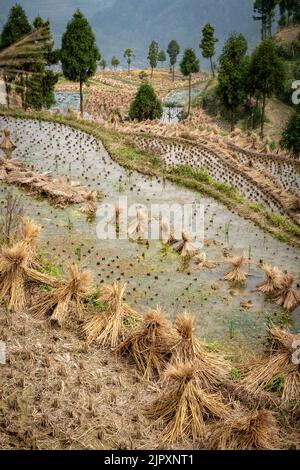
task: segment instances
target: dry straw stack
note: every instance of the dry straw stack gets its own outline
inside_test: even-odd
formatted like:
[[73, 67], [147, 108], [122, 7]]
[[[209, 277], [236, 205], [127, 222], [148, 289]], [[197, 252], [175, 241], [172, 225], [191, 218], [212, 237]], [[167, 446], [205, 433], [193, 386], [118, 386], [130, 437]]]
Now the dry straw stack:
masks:
[[178, 243], [174, 244], [174, 248], [176, 252], [180, 253], [182, 257], [187, 257], [195, 255], [197, 253], [198, 249], [191, 241], [191, 236], [186, 232], [182, 232], [182, 237], [180, 241]]
[[178, 337], [170, 322], [166, 318], [164, 313], [159, 307], [155, 310], [150, 310], [146, 313], [142, 324], [130, 333], [126, 339], [120, 344], [117, 350], [120, 354], [129, 356], [136, 366], [139, 372], [148, 380], [153, 379], [160, 375], [170, 359], [172, 352], [178, 341]]
[[191, 363], [197, 371], [199, 382], [204, 390], [217, 390], [221, 386], [226, 384], [229, 379], [230, 365], [220, 354], [211, 352], [207, 348], [194, 334], [194, 324], [195, 320], [192, 316], [185, 312], [176, 316], [175, 325], [179, 338], [180, 338], [173, 350], [172, 356], [170, 362], [175, 365], [182, 363]]
[[294, 335], [288, 331], [276, 327], [270, 329], [270, 333], [272, 344], [270, 352], [261, 360], [247, 367], [248, 371], [239, 385], [255, 395], [279, 381], [282, 400], [287, 401], [293, 400], [300, 401], [300, 368], [299, 359], [297, 355], [297, 346], [300, 340], [300, 334]]
[[281, 282], [281, 286], [275, 299], [276, 303], [280, 305], [287, 311], [291, 311], [295, 309], [300, 303], [300, 292], [294, 288], [295, 278], [292, 274], [287, 273], [282, 276]]
[[248, 274], [244, 271], [243, 267], [247, 264], [247, 259], [245, 255], [243, 254], [242, 256], [236, 257], [226, 259], [226, 262], [232, 266], [231, 270], [227, 272], [223, 279], [232, 283], [240, 284], [244, 284], [247, 278]]
[[123, 341], [125, 336], [125, 332], [130, 330], [134, 326], [141, 320], [141, 316], [123, 301], [126, 285], [126, 284], [115, 282], [112, 286], [106, 285], [102, 287], [99, 299], [105, 306], [104, 311], [94, 313], [88, 317], [83, 328], [87, 338], [88, 343], [96, 342], [101, 345], [113, 348], [117, 347], [121, 341]]
[[156, 400], [145, 409], [145, 416], [152, 420], [163, 428], [162, 435], [162, 441], [169, 443], [190, 439], [195, 442], [205, 435], [206, 423], [213, 419], [228, 418], [230, 415], [230, 407], [222, 402], [219, 395], [205, 392], [201, 386], [197, 368], [190, 364], [179, 364], [175, 366], [169, 365], [164, 375], [162, 383], [163, 388]]
[[275, 450], [279, 448], [281, 444], [278, 425], [274, 414], [268, 410], [258, 410], [247, 412], [239, 410], [235, 412], [232, 416], [221, 421], [214, 425], [210, 431], [206, 446], [210, 449], [225, 450]]
[[69, 266], [70, 279], [61, 281], [59, 286], [55, 287], [51, 292], [41, 295], [36, 298], [33, 306], [28, 311], [35, 316], [44, 316], [49, 315], [51, 320], [57, 321], [59, 325], [63, 325], [69, 320], [82, 318], [84, 307], [83, 303], [85, 298], [91, 293], [91, 273], [87, 271], [80, 272], [78, 266], [75, 264]]
[[194, 256], [193, 260], [197, 269], [202, 269], [204, 268], [209, 269], [213, 269], [217, 267], [218, 265], [218, 263], [213, 261], [209, 261], [205, 252], [202, 252]]
[[261, 267], [265, 273], [266, 278], [262, 283], [257, 286], [257, 290], [262, 293], [268, 295], [272, 295], [278, 291], [281, 288], [282, 284], [282, 279], [283, 275], [282, 271], [280, 271], [278, 267], [272, 267], [266, 263], [261, 263]]

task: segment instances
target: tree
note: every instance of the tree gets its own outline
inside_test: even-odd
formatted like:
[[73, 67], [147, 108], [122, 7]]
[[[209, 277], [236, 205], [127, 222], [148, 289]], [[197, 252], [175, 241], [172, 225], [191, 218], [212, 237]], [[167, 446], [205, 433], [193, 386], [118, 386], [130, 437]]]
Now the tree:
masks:
[[291, 25], [291, 22], [299, 23], [300, 19], [300, 7], [299, 0], [279, 0], [280, 14], [281, 12], [280, 24], [284, 23], [284, 19], [285, 20], [287, 25]]
[[[55, 102], [54, 88], [58, 80], [58, 74], [50, 70], [46, 69], [46, 67], [56, 64], [59, 59], [59, 51], [55, 50], [53, 40], [48, 42], [47, 52], [36, 56], [34, 63], [27, 66], [28, 76], [27, 74], [26, 83], [25, 107], [32, 107], [39, 110], [43, 108], [50, 108]], [[36, 17], [33, 23], [34, 30], [38, 30], [43, 31], [43, 34], [51, 38], [50, 23], [49, 21], [45, 21], [40, 17]]]
[[157, 66], [158, 59], [159, 53], [159, 46], [157, 42], [156, 41], [152, 41], [149, 47], [148, 57], [147, 58], [149, 61], [151, 69], [151, 79], [153, 76], [153, 71]]
[[212, 59], [215, 54], [215, 45], [218, 41], [218, 39], [214, 37], [214, 33], [215, 31], [214, 27], [210, 24], [209, 23], [204, 26], [204, 27], [202, 31], [202, 38], [201, 42], [199, 46], [202, 51], [202, 53], [203, 57], [210, 60], [211, 70], [214, 78], [215, 74]]
[[160, 119], [163, 113], [162, 105], [160, 101], [157, 97], [154, 89], [151, 84], [146, 81], [143, 81], [130, 107], [129, 116], [132, 120], [136, 119], [139, 121], [148, 120], [153, 120]]
[[116, 70], [120, 63], [119, 59], [117, 57], [113, 56], [111, 60], [111, 66]]
[[97, 62], [102, 58], [97, 47], [95, 37], [91, 28], [87, 20], [78, 8], [74, 14], [72, 20], [68, 23], [67, 28], [62, 37], [61, 55], [60, 53], [63, 73], [66, 78], [72, 81], [79, 82], [80, 86], [80, 107], [81, 115], [83, 115], [83, 91], [82, 93], [83, 84], [87, 82], [88, 78], [92, 77], [95, 73], [97, 69]]
[[135, 57], [133, 50], [129, 48], [127, 48], [124, 53], [124, 59], [125, 57], [127, 62], [128, 68], [128, 73], [130, 73], [130, 69], [131, 65], [132, 62]]
[[162, 63], [161, 64], [162, 67], [163, 65], [163, 63], [166, 62], [167, 58], [166, 60], [166, 55], [164, 50], [161, 50], [158, 55], [158, 62]]
[[177, 60], [177, 56], [179, 55], [180, 51], [180, 47], [178, 43], [174, 40], [172, 40], [169, 44], [167, 50], [167, 52], [170, 58], [170, 65], [172, 70], [173, 82], [175, 79], [175, 67]]
[[[17, 4], [11, 8], [7, 21], [4, 26], [1, 33], [0, 40], [0, 50], [4, 49], [8, 47], [30, 33], [32, 29], [26, 14], [23, 8], [18, 4]], [[9, 109], [10, 103], [10, 95], [12, 84], [16, 79], [16, 73], [11, 73], [7, 70], [4, 70], [4, 79], [6, 92], [7, 105]], [[23, 104], [24, 100], [24, 83], [22, 73], [20, 76], [20, 85], [17, 89], [21, 92], [22, 102]]]
[[300, 157], [300, 110], [298, 110], [289, 120], [283, 133], [282, 138], [282, 143], [283, 147], [290, 151], [295, 157]]
[[261, 121], [261, 136], [263, 139], [264, 133], [265, 110], [266, 104], [266, 100], [271, 97], [274, 93], [279, 93], [283, 89], [285, 78], [285, 70], [283, 64], [278, 56], [274, 42], [270, 39], [266, 39], [257, 47], [252, 56], [250, 71], [254, 91], [262, 98]]
[[220, 66], [218, 81], [217, 93], [219, 96], [224, 107], [229, 111], [230, 115], [231, 129], [233, 130], [235, 122], [235, 113], [238, 107], [245, 101], [247, 94], [247, 85], [245, 82], [245, 70], [247, 66], [246, 56], [247, 48], [247, 42], [243, 35], [232, 34], [226, 42], [219, 60]]
[[253, 17], [255, 21], [261, 21], [261, 39], [263, 40], [272, 35], [272, 25], [275, 15], [275, 8], [279, 0], [254, 0], [254, 15]]
[[186, 49], [181, 63], [180, 66], [181, 71], [183, 75], [189, 77], [189, 96], [188, 111], [188, 115], [190, 114], [191, 106], [191, 90], [192, 74], [197, 73], [200, 71], [200, 66], [199, 61], [197, 58], [194, 50], [189, 48], [190, 49]]
[[99, 64], [103, 71], [104, 70], [105, 70], [107, 66], [107, 61], [103, 58], [102, 58], [99, 63]]

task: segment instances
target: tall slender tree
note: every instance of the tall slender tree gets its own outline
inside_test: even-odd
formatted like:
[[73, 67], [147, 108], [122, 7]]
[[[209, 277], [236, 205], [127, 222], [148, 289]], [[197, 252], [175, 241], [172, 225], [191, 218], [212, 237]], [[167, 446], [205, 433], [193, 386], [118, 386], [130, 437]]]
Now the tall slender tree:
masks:
[[175, 66], [177, 62], [177, 58], [180, 52], [180, 47], [178, 43], [174, 40], [172, 40], [169, 44], [167, 50], [170, 60], [170, 64], [172, 72], [172, 76], [174, 82], [175, 79]]
[[245, 70], [247, 66], [246, 54], [248, 46], [247, 47], [247, 42], [243, 35], [232, 34], [226, 42], [219, 60], [220, 65], [220, 69], [218, 77], [218, 85], [217, 92], [223, 105], [230, 115], [231, 129], [234, 129], [235, 119], [235, 113], [238, 107], [245, 102], [248, 92], [247, 88], [248, 84], [245, 80]]
[[99, 64], [103, 71], [104, 70], [105, 70], [107, 66], [107, 61], [103, 58], [102, 58], [99, 63]]
[[151, 79], [153, 76], [153, 69], [157, 67], [159, 52], [159, 45], [154, 39], [149, 46], [148, 57], [147, 57], [150, 64], [151, 70]]
[[215, 45], [218, 41], [218, 39], [214, 37], [215, 30], [213, 26], [211, 24], [207, 23], [204, 27], [202, 31], [202, 38], [201, 42], [199, 46], [202, 51], [202, 53], [203, 57], [210, 60], [211, 70], [214, 78], [215, 74], [212, 58], [214, 57], [215, 53]]
[[261, 42], [261, 43], [253, 53], [251, 63], [250, 70], [253, 86], [252, 86], [255, 91], [262, 98], [261, 123], [261, 137], [264, 138], [264, 128], [265, 116], [266, 100], [271, 97], [275, 93], [282, 91], [285, 79], [285, 70], [283, 64], [278, 56], [275, 45], [271, 39], [268, 39]]
[[161, 50], [158, 55], [158, 62], [162, 63], [161, 64], [162, 67], [165, 61], [166, 63], [167, 58], [166, 60], [166, 55], [164, 50]]
[[[32, 28], [25, 12], [21, 5], [17, 4], [11, 8], [6, 24], [5, 23], [0, 36], [0, 50], [4, 49], [21, 39], [32, 31]], [[4, 79], [6, 91], [7, 106], [10, 107], [10, 96], [12, 84], [14, 82], [19, 82], [17, 88], [21, 95], [23, 106], [25, 101], [25, 93], [24, 78], [22, 74], [18, 75], [19, 74], [9, 72], [8, 70], [4, 70]], [[15, 67], [16, 71], [17, 67]]]
[[253, 17], [255, 21], [261, 21], [261, 39], [263, 40], [272, 35], [272, 26], [275, 15], [275, 8], [279, 0], [255, 0], [254, 3], [254, 17]]
[[68, 23], [67, 28], [62, 37], [61, 55], [60, 53], [63, 73], [66, 78], [72, 81], [79, 82], [80, 86], [80, 107], [81, 115], [83, 115], [83, 84], [87, 82], [88, 79], [94, 75], [97, 69], [97, 63], [101, 58], [92, 29], [87, 20], [78, 8], [74, 14], [72, 20]]
[[200, 70], [200, 64], [198, 58], [197, 58], [194, 50], [190, 48], [186, 49], [181, 63], [180, 65], [181, 71], [183, 75], [188, 77], [189, 79], [189, 94], [188, 111], [188, 115], [190, 114], [191, 108], [191, 92], [192, 74], [198, 73]]
[[124, 58], [126, 59], [128, 67], [128, 73], [130, 73], [131, 69], [131, 64], [135, 57], [133, 50], [134, 49], [128, 48], [127, 48], [124, 53]]
[[113, 56], [111, 60], [111, 65], [114, 69], [115, 70], [116, 70], [120, 63], [119, 59], [117, 57]]

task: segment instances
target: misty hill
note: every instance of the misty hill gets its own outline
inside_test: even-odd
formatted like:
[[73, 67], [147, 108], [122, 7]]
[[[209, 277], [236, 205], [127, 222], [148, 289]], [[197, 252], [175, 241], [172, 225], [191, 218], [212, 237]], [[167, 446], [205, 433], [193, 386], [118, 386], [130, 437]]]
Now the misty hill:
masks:
[[[80, 8], [90, 21], [96, 36], [100, 51], [105, 58], [109, 60], [113, 54], [121, 58], [125, 48], [132, 47], [136, 54], [135, 66], [145, 66], [148, 46], [152, 39], [156, 39], [162, 48], [166, 48], [169, 41], [174, 38], [179, 42], [182, 47], [194, 47], [199, 53], [200, 32], [206, 22], [210, 22], [216, 27], [216, 34], [220, 41], [218, 47], [219, 51], [224, 41], [232, 31], [241, 32], [246, 36], [251, 47], [256, 43], [259, 37], [259, 24], [253, 21], [253, 0], [62, 0], [19, 0], [31, 20], [38, 14], [51, 20], [56, 42], [59, 47], [61, 35], [68, 21], [76, 8]], [[5, 5], [1, 7], [0, 27], [6, 19], [10, 7], [15, 4], [15, 0], [0, 0]]]

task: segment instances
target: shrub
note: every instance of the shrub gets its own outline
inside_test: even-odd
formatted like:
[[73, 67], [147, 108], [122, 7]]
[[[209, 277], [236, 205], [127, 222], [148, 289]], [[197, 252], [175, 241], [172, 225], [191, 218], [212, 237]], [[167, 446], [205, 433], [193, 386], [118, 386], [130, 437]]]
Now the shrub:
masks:
[[132, 120], [136, 119], [139, 121], [160, 119], [163, 113], [162, 105], [160, 101], [157, 97], [155, 92], [152, 86], [147, 82], [141, 84], [139, 89], [130, 107], [129, 116]]
[[283, 133], [282, 140], [282, 146], [288, 150], [298, 158], [300, 155], [300, 110], [298, 110], [289, 120], [285, 129]]

